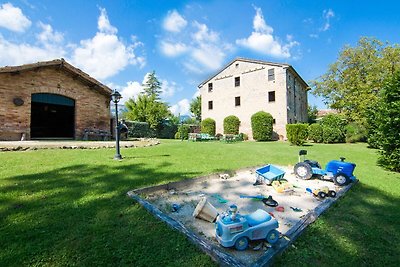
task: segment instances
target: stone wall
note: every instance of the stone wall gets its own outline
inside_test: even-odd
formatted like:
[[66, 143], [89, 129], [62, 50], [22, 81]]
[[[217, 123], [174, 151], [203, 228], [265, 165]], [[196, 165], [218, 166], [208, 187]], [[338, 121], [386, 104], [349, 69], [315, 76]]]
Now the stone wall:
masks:
[[[109, 109], [110, 97], [107, 93], [100, 91], [78, 76], [71, 73], [60, 67], [41, 67], [36, 69], [12, 73], [0, 73], [0, 140], [21, 140], [22, 135], [25, 135], [26, 140], [30, 139], [31, 99], [32, 93], [49, 93], [62, 95], [71, 98], [75, 100], [75, 139], [82, 139], [84, 129], [92, 129], [110, 131], [110, 113]], [[14, 98], [21, 98], [24, 103], [20, 107], [13, 103]]]

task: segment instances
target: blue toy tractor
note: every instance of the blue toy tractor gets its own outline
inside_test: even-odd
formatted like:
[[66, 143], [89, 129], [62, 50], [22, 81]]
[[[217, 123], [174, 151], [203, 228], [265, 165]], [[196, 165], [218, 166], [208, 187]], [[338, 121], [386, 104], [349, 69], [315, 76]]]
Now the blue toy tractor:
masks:
[[336, 185], [340, 186], [344, 186], [355, 180], [356, 178], [353, 174], [356, 164], [343, 161], [346, 159], [343, 157], [340, 158], [340, 161], [336, 160], [332, 160], [327, 164], [325, 169], [322, 169], [320, 164], [316, 161], [305, 159], [305, 155], [307, 155], [307, 150], [299, 150], [299, 161], [294, 167], [294, 172], [297, 178], [308, 180], [314, 176], [321, 179], [332, 180]]

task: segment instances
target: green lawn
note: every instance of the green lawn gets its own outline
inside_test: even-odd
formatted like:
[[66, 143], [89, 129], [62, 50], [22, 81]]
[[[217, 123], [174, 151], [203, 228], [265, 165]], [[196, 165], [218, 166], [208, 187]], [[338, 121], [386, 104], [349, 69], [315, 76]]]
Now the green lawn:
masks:
[[[270, 163], [284, 165], [295, 164], [299, 148], [280, 142], [261, 143], [247, 142], [230, 144], [218, 143], [195, 143], [170, 140], [162, 140], [160, 145], [154, 147], [122, 149], [123, 161], [113, 161], [114, 149], [86, 150], [46, 150], [0, 153], [0, 266], [35, 266], [74, 265], [87, 266], [120, 265], [143, 266], [214, 266], [214, 262], [186, 240], [184, 236], [170, 229], [126, 196], [126, 192], [135, 188], [195, 177], [204, 174]], [[313, 145], [306, 147], [310, 157], [323, 163], [344, 156], [350, 161], [357, 163], [356, 175], [361, 181], [303, 233], [302, 237], [275, 262], [279, 266], [297, 266], [312, 265], [335, 266], [339, 265], [354, 266], [396, 266], [400, 261], [400, 174], [388, 172], [376, 166], [377, 151], [368, 148], [363, 144]]]

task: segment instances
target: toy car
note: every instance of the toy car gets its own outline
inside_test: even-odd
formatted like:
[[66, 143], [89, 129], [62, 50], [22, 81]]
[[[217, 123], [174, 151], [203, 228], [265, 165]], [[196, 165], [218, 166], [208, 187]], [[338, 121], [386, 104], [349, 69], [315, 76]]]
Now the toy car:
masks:
[[336, 197], [336, 192], [337, 191], [331, 190], [326, 186], [325, 186], [318, 189], [314, 189], [306, 188], [306, 191], [311, 193], [316, 197], [323, 199], [328, 196], [328, 197], [332, 197], [332, 198]]
[[[356, 164], [348, 162], [344, 162], [345, 158], [341, 156], [340, 161], [336, 160], [332, 160], [327, 164], [325, 169], [322, 169], [319, 163], [315, 161], [304, 159], [305, 155], [307, 155], [307, 150], [299, 150], [299, 161], [294, 167], [294, 172], [297, 178], [308, 180], [313, 176], [323, 179], [332, 180], [335, 184], [340, 186], [344, 186], [348, 184], [352, 181], [356, 180], [356, 178], [353, 174]], [[301, 161], [301, 156], [303, 156], [303, 161]]]
[[243, 216], [238, 213], [236, 205], [231, 205], [228, 212], [225, 213], [218, 216], [215, 226], [216, 226], [216, 238], [223, 247], [234, 247], [241, 252], [247, 248], [250, 240], [257, 240], [264, 239], [271, 244], [275, 244], [279, 239], [279, 232], [275, 229], [279, 227], [278, 221], [267, 212], [261, 209], [259, 209], [248, 215]]

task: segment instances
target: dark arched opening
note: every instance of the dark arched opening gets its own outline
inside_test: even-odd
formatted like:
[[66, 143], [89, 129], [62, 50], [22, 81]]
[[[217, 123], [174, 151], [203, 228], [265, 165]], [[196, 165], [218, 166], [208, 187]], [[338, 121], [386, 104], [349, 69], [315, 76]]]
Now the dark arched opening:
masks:
[[46, 138], [60, 138], [67, 139], [74, 138], [75, 128], [75, 102], [73, 99], [60, 95], [48, 93], [38, 93], [32, 94], [31, 109], [31, 139]]

